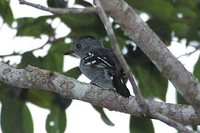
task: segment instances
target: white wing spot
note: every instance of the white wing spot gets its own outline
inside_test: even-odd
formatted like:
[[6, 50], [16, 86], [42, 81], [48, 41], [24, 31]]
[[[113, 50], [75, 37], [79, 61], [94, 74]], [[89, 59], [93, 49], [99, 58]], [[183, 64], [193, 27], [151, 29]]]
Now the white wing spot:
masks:
[[92, 64], [96, 63], [96, 60], [94, 60], [90, 63]]
[[92, 63], [89, 62], [85, 63], [85, 65], [92, 65], [90, 64]]
[[96, 57], [99, 59], [107, 65], [111, 67], [113, 66], [108, 63], [108, 62], [103, 59], [99, 57]]
[[94, 56], [94, 53], [89, 52], [88, 55], [89, 59], [90, 58]]

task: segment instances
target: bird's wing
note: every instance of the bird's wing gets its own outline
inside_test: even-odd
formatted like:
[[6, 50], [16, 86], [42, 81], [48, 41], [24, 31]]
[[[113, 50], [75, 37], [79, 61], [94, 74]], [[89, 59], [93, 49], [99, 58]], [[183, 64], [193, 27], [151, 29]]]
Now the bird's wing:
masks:
[[113, 55], [111, 50], [103, 48], [101, 48], [93, 50], [88, 53], [87, 54], [83, 59], [84, 61], [84, 65], [89, 65], [93, 67], [104, 68], [104, 69], [108, 69], [108, 71], [113, 73], [116, 69], [116, 66], [112, 58]]
[[110, 79], [112, 80], [114, 88], [116, 88], [117, 93], [118, 93], [125, 97], [129, 97], [130, 95], [130, 93], [128, 89], [125, 84], [125, 75], [124, 71], [121, 66], [113, 51], [109, 49], [101, 48], [90, 51], [83, 59], [84, 61], [84, 65], [88, 65], [94, 67], [100, 68], [104, 68], [104, 69], [108, 70], [109, 76], [110, 74]]
[[98, 49], [93, 50], [88, 53], [87, 54], [83, 59], [84, 61], [84, 65], [86, 65], [94, 67], [107, 69], [109, 74], [111, 77], [112, 79], [113, 77], [113, 75], [118, 75], [123, 78], [122, 79], [125, 83], [126, 78], [125, 73], [118, 60], [114, 53], [111, 49], [102, 48], [98, 48]]

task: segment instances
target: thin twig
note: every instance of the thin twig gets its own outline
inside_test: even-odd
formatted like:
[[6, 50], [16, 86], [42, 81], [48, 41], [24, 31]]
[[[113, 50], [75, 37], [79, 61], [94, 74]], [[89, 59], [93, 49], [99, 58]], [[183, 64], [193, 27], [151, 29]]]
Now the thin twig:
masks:
[[[13, 56], [17, 56], [25, 54], [23, 53], [14, 52], [10, 54], [8, 54], [0, 55], [0, 58], [8, 57]], [[31, 52], [41, 49], [49, 43], [49, 40], [46, 42], [41, 46], [34, 49], [32, 49], [28, 51], [25, 52]]]
[[126, 73], [127, 76], [131, 83], [133, 90], [133, 91], [136, 96], [136, 100], [137, 98], [138, 103], [142, 109], [143, 111], [143, 115], [146, 115], [148, 111], [148, 107], [142, 95], [140, 90], [137, 86], [134, 80], [133, 75], [130, 68], [126, 62], [123, 56], [120, 51], [120, 50], [115, 34], [113, 30], [112, 25], [107, 16], [101, 5], [100, 1], [98, 0], [96, 0], [96, 5], [98, 9], [98, 14], [100, 17], [105, 26], [105, 28], [107, 31], [107, 33], [112, 43], [112, 47], [117, 57]]
[[199, 50], [200, 48], [200, 46], [194, 47], [195, 49], [192, 51], [181, 55], [176, 58], [180, 58], [184, 56], [189, 56], [193, 54]]
[[[63, 39], [67, 37], [66, 36], [55, 40], [51, 40], [50, 38], [42, 45], [39, 47], [26, 51], [24, 52], [31, 52], [42, 49], [43, 48], [48, 44], [55, 43], [55, 42]], [[8, 57], [13, 56], [17, 56], [25, 54], [23, 53], [18, 52], [20, 53], [17, 52], [14, 52], [10, 54], [8, 54], [0, 55], [0, 58]]]
[[96, 13], [96, 9], [95, 7], [91, 7], [77, 8], [49, 8], [39, 4], [35, 4], [24, 0], [19, 0], [20, 5], [21, 4], [24, 4], [38, 9], [50, 12], [56, 14], [72, 13]]
[[195, 132], [187, 128], [181, 124], [174, 120], [169, 118], [170, 117], [167, 117], [157, 112], [151, 112], [151, 116], [155, 119], [161, 120], [163, 122], [169, 125], [170, 126], [174, 127], [175, 128], [180, 132], [187, 133], [195, 133]]

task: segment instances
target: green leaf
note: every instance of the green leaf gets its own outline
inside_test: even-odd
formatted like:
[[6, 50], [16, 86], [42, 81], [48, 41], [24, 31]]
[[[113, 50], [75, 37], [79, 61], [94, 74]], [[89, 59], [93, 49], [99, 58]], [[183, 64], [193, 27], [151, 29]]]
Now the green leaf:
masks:
[[106, 36], [106, 32], [104, 26], [101, 21], [97, 14], [65, 14], [64, 15], [60, 15], [61, 20], [72, 30], [69, 36], [73, 38], [76, 38], [80, 36], [81, 35], [92, 35], [96, 37], [104, 37]]
[[12, 11], [10, 7], [10, 1], [6, 0], [0, 0], [0, 8], [1, 12], [0, 10], [0, 15], [3, 19], [4, 23], [5, 21], [10, 27], [12, 23], [13, 23], [14, 19]]
[[150, 65], [142, 66], [138, 66], [134, 67], [135, 75], [139, 83], [140, 90], [141, 88], [143, 93], [144, 97], [157, 97], [165, 101], [166, 94], [168, 85], [168, 81], [166, 79], [157, 69], [153, 64], [148, 64]]
[[150, 14], [154, 17], [156, 17], [160, 19], [165, 21], [169, 19], [171, 16], [174, 10], [174, 8], [172, 4], [168, 1], [164, 0], [133, 0], [135, 1], [131, 0], [127, 0], [127, 2], [135, 8], [139, 10], [144, 11]]
[[49, 50], [50, 53], [54, 53], [58, 54], [63, 55], [66, 50], [71, 48], [71, 45], [69, 44], [65, 44], [64, 39], [65, 38], [62, 38], [58, 39], [57, 40], [55, 39], [52, 44], [50, 49]]
[[81, 71], [80, 71], [79, 67], [74, 67], [76, 68], [73, 68], [64, 73], [65, 76], [71, 77], [76, 79], [81, 75]]
[[1, 123], [2, 131], [5, 133], [14, 133], [12, 132], [19, 133], [33, 133], [33, 123], [31, 115], [29, 110], [25, 103], [21, 101], [20, 100], [15, 98], [10, 98], [10, 97], [5, 100], [4, 100], [2, 104], [1, 119]]
[[52, 29], [51, 25], [46, 22], [46, 20], [52, 18], [52, 16], [44, 16], [37, 18], [37, 19], [29, 17], [19, 18], [15, 21], [17, 21], [17, 34], [15, 35], [20, 36], [29, 36], [40, 37], [41, 34], [52, 35], [54, 34], [54, 30]]
[[45, 69], [53, 71], [62, 72], [63, 65], [63, 61], [64, 59], [63, 55], [50, 53], [42, 59], [45, 66]]
[[196, 131], [198, 131], [198, 125], [192, 125], [192, 129]]
[[33, 122], [32, 118], [31, 113], [28, 107], [25, 105], [23, 109], [23, 115], [22, 113], [23, 119], [24, 120], [22, 120], [25, 132], [25, 133], [29, 132], [27, 133], [33, 133], [34, 129], [33, 128]]
[[[52, 105], [52, 104], [56, 104], [60, 106], [60, 108], [64, 110], [65, 109], [70, 105], [72, 100], [66, 98], [62, 96], [57, 94], [57, 93], [45, 90], [37, 89], [30, 89], [28, 93], [27, 94], [27, 101], [28, 101], [38, 106], [43, 108], [50, 109]], [[41, 96], [42, 94], [42, 98]]]
[[196, 12], [192, 9], [187, 7], [181, 6], [180, 6], [176, 8], [175, 12], [180, 13], [183, 15], [183, 18], [190, 18], [191, 19], [197, 17], [197, 12]]
[[188, 104], [188, 102], [184, 99], [182, 95], [180, 95], [177, 91], [177, 103], [180, 104]]
[[63, 43], [62, 44], [58, 43], [54, 43], [56, 44], [52, 44], [51, 48], [49, 50], [47, 55], [43, 57], [39, 57], [37, 58], [31, 53], [33, 52], [27, 52], [22, 55], [22, 60], [20, 64], [18, 66], [19, 68], [23, 68], [27, 66], [28, 65], [36, 66], [40, 68], [49, 70], [53, 71], [62, 72], [63, 70], [63, 66], [64, 56], [63, 54], [64, 52], [69, 46]]
[[165, 22], [167, 21], [162, 21], [159, 19], [151, 17], [147, 22], [150, 27], [150, 29], [151, 27], [153, 31], [160, 37], [162, 41], [164, 41], [165, 44], [168, 45], [171, 43], [171, 38], [172, 40], [171, 36], [171, 32], [172, 32], [170, 28], [169, 23]]
[[130, 133], [154, 133], [154, 128], [151, 120], [146, 118], [137, 117], [131, 116], [130, 119], [130, 127], [129, 125], [130, 129]]
[[195, 0], [177, 0], [179, 1], [174, 2], [176, 3], [172, 2], [171, 3], [175, 4], [176, 8], [178, 6], [184, 7], [187, 7], [191, 9], [195, 9], [199, 6], [197, 6], [199, 2], [198, 0], [197, 1]]
[[60, 54], [52, 53], [47, 53], [49, 54], [42, 59], [42, 60], [45, 66], [45, 69], [53, 71], [62, 72], [63, 68], [63, 66], [64, 56]]
[[170, 25], [171, 29], [176, 33], [174, 34], [180, 38], [182, 38], [187, 37], [189, 30], [190, 26], [188, 24], [180, 22], [175, 22], [170, 24], [172, 25], [171, 26]]
[[135, 77], [136, 77], [139, 86], [142, 91], [143, 96], [147, 98], [157, 97], [164, 101], [165, 101], [166, 94], [168, 86], [168, 81], [160, 72], [155, 66], [143, 52], [138, 48], [135, 50], [133, 50], [133, 46], [131, 45], [129, 45], [127, 46], [128, 52], [125, 56], [126, 59], [133, 72]]
[[64, 52], [71, 47], [70, 45], [66, 45], [64, 42], [64, 40], [60, 41], [62, 42], [56, 42], [52, 44], [50, 50], [49, 48], [48, 54], [42, 59], [43, 65], [44, 63], [45, 69], [46, 69], [54, 71], [61, 72], [63, 71], [63, 66], [64, 56]]
[[51, 111], [47, 117], [46, 124], [46, 129], [48, 133], [63, 133], [65, 131], [66, 125], [66, 115], [65, 110], [61, 109], [60, 107], [56, 105], [52, 105], [51, 110]]
[[21, 62], [18, 66], [18, 68], [24, 68], [29, 65], [36, 66], [42, 68], [43, 64], [42, 66], [42, 60], [41, 62], [40, 58], [36, 58], [33, 54], [32, 52], [27, 52], [23, 54], [22, 57]]
[[194, 67], [194, 69], [193, 73], [196, 78], [198, 78], [199, 81], [200, 79], [200, 55]]
[[1, 101], [7, 98], [6, 93], [4, 86], [5, 83], [4, 83], [0, 81], [0, 101]]
[[50, 108], [52, 103], [51, 103], [55, 97], [55, 93], [50, 91], [38, 89], [30, 89], [28, 93], [27, 94], [27, 101], [28, 101], [40, 107], [49, 109]]
[[110, 126], [114, 126], [114, 124], [108, 117], [105, 113], [102, 107], [100, 107], [92, 105], [96, 111], [100, 113], [101, 117], [101, 118], [104, 122], [106, 124]]
[[[126, 41], [129, 40], [130, 40], [126, 35], [125, 37], [124, 31], [120, 28], [116, 28], [118, 29], [114, 29], [114, 31], [116, 35], [119, 46], [121, 50], [126, 46]], [[102, 37], [104, 36], [97, 38], [103, 45], [105, 48], [109, 48], [112, 49], [111, 41], [109, 40], [104, 39], [109, 37], [108, 36]], [[116, 23], [113, 23], [113, 29], [115, 27]]]
[[67, 6], [67, 1], [63, 0], [47, 0], [47, 3], [49, 7], [58, 8], [66, 8]]
[[52, 104], [56, 104], [57, 105], [63, 110], [67, 109], [71, 104], [72, 100], [70, 99], [66, 99], [68, 98], [61, 96], [63, 95], [55, 94], [55, 98], [53, 102], [52, 103]]
[[76, 4], [79, 4], [83, 6], [94, 6], [92, 4], [86, 1], [78, 0], [76, 0]]

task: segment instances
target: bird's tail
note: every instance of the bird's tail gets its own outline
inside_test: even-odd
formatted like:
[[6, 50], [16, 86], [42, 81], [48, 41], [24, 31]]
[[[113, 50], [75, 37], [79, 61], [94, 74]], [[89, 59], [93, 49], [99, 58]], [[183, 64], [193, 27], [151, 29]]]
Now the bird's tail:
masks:
[[113, 78], [113, 85], [115, 88], [117, 93], [118, 93], [122, 96], [126, 98], [128, 98], [130, 95], [130, 93], [128, 89], [125, 84], [125, 83], [122, 78], [118, 75], [114, 75]]

